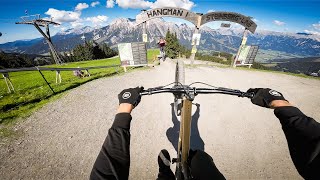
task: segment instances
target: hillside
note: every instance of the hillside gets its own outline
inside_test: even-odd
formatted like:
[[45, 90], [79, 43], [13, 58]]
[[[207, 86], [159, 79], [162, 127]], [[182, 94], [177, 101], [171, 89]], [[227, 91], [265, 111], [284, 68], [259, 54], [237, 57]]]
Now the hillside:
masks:
[[280, 71], [296, 73], [302, 73], [307, 74], [316, 73], [320, 72], [320, 57], [309, 57], [307, 58], [298, 58], [282, 59], [278, 59], [270, 60], [269, 63], [265, 63], [268, 65], [268, 64], [272, 64], [271, 68], [275, 70]]

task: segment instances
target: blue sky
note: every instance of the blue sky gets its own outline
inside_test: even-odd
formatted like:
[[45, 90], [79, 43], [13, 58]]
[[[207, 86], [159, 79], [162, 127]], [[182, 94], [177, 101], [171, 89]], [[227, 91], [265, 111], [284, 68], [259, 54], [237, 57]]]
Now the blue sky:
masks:
[[[53, 20], [59, 21], [62, 25], [59, 27], [52, 27], [52, 34], [70, 28], [79, 28], [87, 25], [92, 26], [106, 26], [114, 19], [119, 17], [134, 18], [143, 8], [148, 9], [156, 7], [170, 6], [181, 7], [196, 12], [206, 13], [209, 11], [227, 11], [236, 12], [253, 17], [258, 25], [257, 30], [267, 30], [285, 32], [306, 32], [320, 35], [320, 0], [314, 0], [310, 1], [296, 0], [222, 0], [217, 1], [201, 0], [107, 0], [100, 1], [74, 0], [1, 0], [0, 11], [0, 31], [3, 35], [0, 38], [0, 43], [22, 39], [30, 39], [40, 37], [40, 35], [33, 26], [27, 25], [16, 25], [15, 22], [22, 20], [18, 18], [25, 15], [25, 11], [27, 10], [28, 15], [39, 14], [43, 17], [53, 17]], [[217, 22], [205, 24], [215, 29], [219, 24]], [[179, 23], [187, 22], [180, 19], [170, 19], [170, 20]]]

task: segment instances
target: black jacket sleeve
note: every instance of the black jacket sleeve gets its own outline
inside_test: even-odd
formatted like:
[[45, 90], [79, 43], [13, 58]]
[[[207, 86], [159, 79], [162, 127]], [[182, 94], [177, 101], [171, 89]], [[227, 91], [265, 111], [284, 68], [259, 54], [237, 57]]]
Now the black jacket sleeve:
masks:
[[320, 123], [316, 122], [313, 118], [307, 116], [301, 112], [298, 108], [294, 107], [280, 107], [275, 109], [274, 113], [279, 119], [286, 137], [288, 144], [291, 157], [296, 168], [301, 176], [306, 179], [320, 179]]
[[130, 158], [130, 123], [132, 118], [129, 113], [120, 113], [116, 115], [113, 125], [109, 130], [108, 134], [104, 142], [101, 150], [94, 164], [90, 177], [90, 179], [95, 180], [97, 179], [120, 180], [128, 179], [129, 174]]

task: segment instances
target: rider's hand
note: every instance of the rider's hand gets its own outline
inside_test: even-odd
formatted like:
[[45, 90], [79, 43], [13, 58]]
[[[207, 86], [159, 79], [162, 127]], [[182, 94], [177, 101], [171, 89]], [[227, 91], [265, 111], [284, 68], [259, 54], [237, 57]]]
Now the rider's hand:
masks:
[[133, 108], [137, 106], [140, 102], [141, 98], [140, 92], [145, 88], [142, 87], [135, 87], [137, 88], [133, 88], [125, 89], [121, 92], [118, 95], [119, 103], [120, 105], [125, 103], [126, 104], [130, 104], [134, 107]]
[[251, 88], [246, 92], [250, 93], [254, 93], [254, 97], [251, 100], [252, 103], [262, 107], [273, 108], [284, 106], [291, 106], [291, 104], [285, 99], [281, 93], [271, 89], [267, 88], [255, 88], [253, 89]]

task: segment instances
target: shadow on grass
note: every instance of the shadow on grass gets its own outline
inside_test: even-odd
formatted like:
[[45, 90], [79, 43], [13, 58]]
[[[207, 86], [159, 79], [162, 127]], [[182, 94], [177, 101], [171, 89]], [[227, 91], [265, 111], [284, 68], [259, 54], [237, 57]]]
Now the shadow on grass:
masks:
[[[120, 73], [118, 72], [113, 72], [106, 74], [102, 75], [92, 76], [88, 79], [82, 82], [75, 82], [63, 89], [58, 91], [55, 91], [55, 94], [51, 93], [51, 94], [46, 96], [28, 100], [28, 101], [17, 103], [13, 103], [4, 105], [0, 110], [0, 113], [10, 113], [10, 111], [13, 111], [25, 106], [32, 105], [40, 102], [43, 100], [47, 100], [56, 95], [60, 94], [77, 87], [88, 82], [104, 77], [109, 77]], [[0, 119], [0, 124], [6, 124], [13, 119], [20, 117], [20, 116], [16, 114], [14, 115], [9, 115], [4, 117]]]

